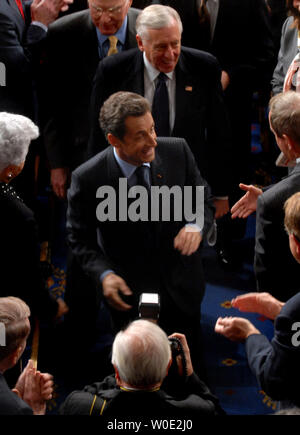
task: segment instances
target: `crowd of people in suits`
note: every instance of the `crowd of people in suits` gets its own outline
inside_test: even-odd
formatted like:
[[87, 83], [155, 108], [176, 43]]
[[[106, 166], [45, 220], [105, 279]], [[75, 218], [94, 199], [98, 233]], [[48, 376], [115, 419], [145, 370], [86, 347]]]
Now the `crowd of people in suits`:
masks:
[[[138, 317], [139, 295], [159, 291], [161, 304], [160, 325], [167, 334], [178, 331], [187, 338], [196, 374], [202, 371], [201, 304], [205, 290], [205, 275], [201, 258], [202, 246], [206, 243], [216, 248], [219, 260], [225, 267], [234, 263], [233, 241], [244, 236], [248, 214], [256, 211], [256, 231], [254, 269], [259, 294], [234, 300], [233, 307], [260, 312], [267, 304], [277, 306], [269, 317], [276, 320], [274, 341], [269, 345], [251, 325], [241, 325], [237, 319], [218, 319], [215, 331], [230, 338], [246, 340], [249, 363], [260, 383], [274, 397], [297, 405], [296, 388], [291, 379], [298, 360], [297, 347], [293, 346], [284, 351], [280, 347], [293, 333], [289, 325], [297, 320], [299, 242], [295, 216], [292, 224], [286, 223], [287, 235], [282, 222], [296, 207], [284, 204], [299, 188], [300, 136], [297, 129], [300, 113], [299, 83], [297, 79], [300, 0], [174, 0], [170, 1], [94, 0], [35, 0], [26, 4], [19, 0], [3, 0], [0, 4], [0, 62], [5, 68], [5, 86], [0, 86], [0, 229], [3, 246], [1, 253], [1, 297], [15, 296], [24, 300], [30, 309], [31, 317], [54, 324], [64, 316], [64, 330], [70, 360], [80, 339], [83, 356], [95, 341], [97, 317], [101, 303], [109, 310], [114, 334]], [[203, 188], [204, 223], [200, 228], [194, 218], [183, 216], [176, 218], [174, 197], [169, 203], [174, 212], [167, 223], [160, 217], [154, 222], [99, 219], [96, 212], [101, 197], [97, 188], [109, 185], [120, 198], [123, 194], [119, 182], [124, 177], [129, 187], [142, 184], [148, 192], [153, 187]], [[54, 300], [48, 292], [39, 264], [40, 227], [45, 224], [37, 216], [36, 185], [41, 165], [46, 174], [55, 203], [63, 203], [66, 215], [66, 239], [68, 244], [67, 275], [65, 298]], [[251, 131], [254, 95], [258, 95], [260, 103], [269, 115], [270, 129], [289, 169], [287, 177], [271, 186], [261, 188], [253, 185], [253, 168], [251, 164]], [[289, 379], [282, 377], [282, 366], [288, 367]], [[49, 397], [49, 377], [47, 387], [41, 397]], [[41, 375], [28, 369], [32, 377]], [[288, 331], [283, 319], [289, 319]]]

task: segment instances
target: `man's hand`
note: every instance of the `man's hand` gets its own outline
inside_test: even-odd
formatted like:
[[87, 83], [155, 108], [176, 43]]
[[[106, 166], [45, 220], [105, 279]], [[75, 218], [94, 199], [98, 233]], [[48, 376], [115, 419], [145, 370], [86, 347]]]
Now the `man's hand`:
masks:
[[256, 329], [252, 323], [248, 320], [243, 318], [235, 317], [227, 317], [223, 318], [219, 317], [217, 321], [215, 327], [215, 332], [224, 336], [229, 339], [233, 341], [242, 341], [249, 337], [250, 335], [255, 334], [260, 334], [260, 331]]
[[[46, 408], [46, 401], [52, 398], [53, 388], [53, 380], [52, 375], [46, 373], [42, 373], [38, 371], [34, 368], [33, 361], [29, 360], [27, 365], [24, 371], [23, 378], [21, 381], [23, 385], [15, 385], [22, 390], [22, 399], [32, 408], [34, 415], [41, 415], [45, 414]], [[21, 391], [18, 389], [19, 393]]]
[[214, 205], [216, 209], [215, 214], [215, 219], [217, 219], [223, 216], [229, 212], [229, 203], [228, 199], [219, 199], [215, 198], [214, 201]]
[[231, 303], [233, 307], [238, 309], [243, 312], [252, 312], [264, 315], [268, 318], [274, 320], [280, 312], [284, 304], [284, 303], [279, 301], [270, 294], [265, 292], [261, 293], [252, 292], [247, 294], [239, 296], [232, 300]]
[[[185, 335], [178, 333], [173, 333], [173, 334], [168, 337], [171, 338], [175, 338], [179, 339], [182, 345], [186, 361], [187, 376], [189, 376], [194, 372], [191, 359], [190, 352]], [[180, 375], [184, 375], [183, 370], [182, 359], [179, 354], [179, 356], [177, 356], [177, 363], [179, 374]]]
[[240, 183], [239, 186], [242, 190], [246, 191], [246, 193], [240, 200], [235, 203], [231, 209], [232, 218], [247, 218], [252, 212], [256, 211], [257, 199], [263, 192], [262, 190], [252, 185], [247, 185]]
[[201, 234], [195, 227], [187, 225], [181, 229], [177, 235], [174, 239], [174, 248], [180, 251], [182, 255], [186, 255], [189, 256], [193, 254], [198, 248], [201, 242], [202, 238]]
[[66, 199], [67, 195], [68, 194], [66, 194], [69, 181], [69, 172], [68, 168], [54, 168], [56, 169], [51, 169], [51, 184], [54, 192], [57, 196], [58, 198], [62, 199]]
[[58, 308], [58, 310], [55, 317], [55, 320], [58, 320], [69, 311], [69, 308], [65, 302], [62, 298], [57, 298]]
[[230, 78], [227, 72], [223, 70], [221, 76], [221, 83], [223, 91], [225, 91], [228, 86], [229, 86], [230, 82]]
[[73, 3], [73, 0], [33, 0], [31, 7], [31, 17], [32, 21], [37, 21], [47, 26], [55, 21], [61, 11], [66, 11], [69, 7], [69, 5]]
[[107, 301], [109, 305], [110, 305], [115, 309], [119, 311], [126, 311], [132, 308], [132, 306], [124, 302], [120, 296], [119, 292], [126, 296], [132, 295], [132, 291], [129, 288], [124, 280], [119, 276], [113, 273], [108, 273], [105, 277], [102, 282], [103, 294]]

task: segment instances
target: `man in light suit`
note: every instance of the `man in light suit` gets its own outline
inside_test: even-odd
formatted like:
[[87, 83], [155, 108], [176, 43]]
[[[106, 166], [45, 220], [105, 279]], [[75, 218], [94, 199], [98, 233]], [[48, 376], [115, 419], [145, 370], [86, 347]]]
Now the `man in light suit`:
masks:
[[[217, 332], [234, 341], [245, 341], [247, 356], [249, 365], [256, 377], [260, 387], [273, 399], [279, 401], [279, 408], [291, 408], [300, 406], [299, 393], [300, 386], [298, 373], [300, 360], [299, 333], [300, 299], [299, 292], [284, 303], [267, 293], [250, 293], [239, 296], [232, 301], [232, 306], [244, 312], [254, 312], [265, 316], [270, 319], [274, 320], [274, 336], [271, 342], [247, 319], [238, 317], [218, 318], [215, 328]], [[290, 249], [299, 269], [300, 257], [300, 191], [288, 198], [284, 205], [284, 225], [288, 235]], [[282, 268], [281, 273], [286, 277], [288, 272]], [[281, 256], [279, 245], [277, 255]]]
[[109, 46], [108, 36], [115, 35], [118, 39], [117, 50], [122, 51], [136, 46], [135, 29], [136, 18], [139, 12], [137, 9], [131, 8], [131, 0], [90, 0], [88, 9], [61, 18], [49, 28], [47, 43], [46, 78], [48, 85], [48, 92], [46, 96], [45, 119], [45, 127], [44, 131], [46, 151], [51, 171], [51, 184], [56, 195], [62, 199], [66, 198], [66, 192], [69, 182], [69, 173], [86, 160], [86, 149], [89, 131], [88, 112], [93, 79], [99, 61], [108, 54]]
[[296, 165], [286, 178], [275, 184], [270, 186], [263, 191], [252, 185], [239, 185], [247, 193], [232, 207], [232, 217], [245, 218], [256, 209], [256, 226], [254, 268], [257, 284], [257, 290], [261, 292], [268, 292], [281, 300], [285, 301], [299, 291], [299, 267], [290, 252], [288, 237], [282, 224], [284, 216], [283, 206], [285, 201], [296, 192], [300, 191], [300, 95], [292, 91], [288, 92], [279, 94], [271, 99], [269, 121], [276, 140], [280, 149], [288, 159], [296, 160]]
[[106, 98], [113, 93], [120, 90], [125, 90], [138, 93], [144, 96], [152, 103], [155, 85], [160, 71], [168, 76], [167, 84], [169, 101], [169, 133], [165, 136], [183, 137], [187, 142], [193, 154], [201, 172], [209, 184], [215, 197], [216, 217], [220, 217], [228, 211], [228, 196], [231, 186], [231, 144], [229, 124], [223, 100], [220, 80], [221, 76], [221, 71], [216, 59], [210, 54], [187, 48], [181, 46], [181, 36], [182, 26], [180, 18], [176, 11], [172, 8], [160, 5], [152, 5], [142, 10], [137, 21], [137, 39], [139, 49], [131, 50], [106, 59], [99, 65], [95, 78], [91, 101], [91, 131], [88, 150], [90, 157], [107, 147], [106, 140], [99, 126], [98, 119], [98, 112]]
[[[71, 184], [68, 194], [67, 229], [69, 242], [74, 258], [72, 266], [67, 273], [75, 276], [79, 269], [90, 279], [90, 285], [70, 287], [66, 299], [70, 305], [69, 318], [77, 321], [78, 335], [73, 333], [77, 340], [83, 335], [88, 340], [95, 331], [93, 314], [102, 297], [109, 307], [116, 331], [138, 316], [137, 310], [140, 294], [144, 292], [159, 293], [161, 302], [159, 324], [168, 333], [175, 330], [184, 333], [189, 340], [192, 355], [196, 360], [200, 351], [200, 306], [204, 291], [204, 278], [201, 259], [201, 242], [210, 232], [213, 222], [214, 208], [209, 186], [200, 174], [192, 154], [184, 139], [175, 138], [156, 138], [153, 119], [148, 101], [140, 95], [128, 92], [118, 92], [110, 97], [103, 105], [100, 116], [102, 126], [110, 146], [73, 171]], [[127, 194], [120, 186], [120, 179], [126, 179], [130, 187], [138, 182], [135, 169], [142, 166], [148, 170], [148, 181], [151, 186], [171, 188], [175, 186], [183, 192], [185, 186], [191, 186], [193, 193], [196, 186], [204, 186], [203, 208], [204, 216], [203, 228], [191, 226], [191, 218], [183, 216], [176, 218], [177, 208], [173, 198], [168, 207], [167, 202], [162, 202], [170, 212], [170, 219], [163, 219], [160, 213], [157, 221], [148, 215], [145, 221], [140, 218], [136, 221], [129, 216], [129, 211], [134, 206], [128, 197], [128, 219], [120, 218], [121, 208]], [[115, 208], [117, 217], [99, 218], [100, 190], [106, 187], [115, 192], [117, 203], [111, 197], [106, 206]], [[88, 329], [88, 335], [83, 334]]]

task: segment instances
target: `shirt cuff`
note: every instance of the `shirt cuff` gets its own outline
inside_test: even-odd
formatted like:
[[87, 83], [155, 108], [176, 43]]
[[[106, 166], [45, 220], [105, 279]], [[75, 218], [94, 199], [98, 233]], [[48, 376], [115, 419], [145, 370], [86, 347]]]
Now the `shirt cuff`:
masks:
[[116, 273], [112, 270], [107, 270], [103, 272], [100, 276], [100, 282], [102, 283], [104, 278], [110, 273]]
[[48, 31], [48, 27], [44, 24], [38, 21], [32, 21], [31, 24], [34, 25], [35, 25], [42, 28], [46, 32]]

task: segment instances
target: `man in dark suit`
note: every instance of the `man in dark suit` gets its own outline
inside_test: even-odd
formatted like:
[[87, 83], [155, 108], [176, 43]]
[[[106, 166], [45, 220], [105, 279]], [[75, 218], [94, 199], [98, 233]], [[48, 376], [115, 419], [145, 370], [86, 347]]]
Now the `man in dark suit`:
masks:
[[232, 217], [245, 218], [256, 209], [256, 226], [255, 247], [254, 268], [258, 291], [267, 292], [285, 301], [295, 294], [299, 289], [299, 267], [290, 252], [288, 238], [282, 223], [284, 216], [283, 206], [285, 201], [296, 192], [300, 191], [300, 132], [298, 127], [300, 118], [300, 95], [292, 91], [276, 95], [270, 101], [270, 126], [279, 147], [287, 159], [296, 160], [296, 165], [286, 178], [275, 184], [270, 186], [263, 191], [252, 185], [240, 185], [247, 193], [232, 207]]
[[[86, 386], [83, 391], [74, 391], [66, 399], [60, 409], [60, 415], [100, 415], [104, 417], [130, 417], [136, 418], [160, 416], [166, 417], [191, 418], [193, 427], [201, 415], [221, 415], [225, 413], [219, 405], [216, 397], [212, 395], [207, 387], [194, 372], [187, 341], [183, 334], [173, 333], [170, 338], [178, 340], [183, 350], [176, 361], [172, 361], [172, 354], [169, 340], [164, 331], [152, 322], [140, 319], [131, 323], [125, 330], [118, 333], [113, 344], [112, 358], [115, 374], [107, 377], [101, 382]], [[174, 368], [174, 374], [167, 377], [172, 390], [168, 391], [166, 383], [162, 382], [167, 376], [172, 363]], [[183, 367], [183, 356], [186, 361], [186, 371]]]
[[139, 10], [130, 8], [131, 0], [124, 0], [117, 2], [113, 0], [90, 0], [88, 9], [60, 18], [49, 29], [47, 43], [46, 79], [48, 83], [48, 92], [46, 102], [46, 120], [44, 132], [47, 155], [51, 171], [51, 184], [56, 195], [60, 198], [65, 198], [69, 180], [69, 173], [86, 160], [86, 148], [88, 140], [89, 130], [88, 114], [93, 77], [99, 63], [109, 52], [109, 37], [114, 36], [118, 37], [117, 50], [122, 51], [136, 46], [135, 29], [135, 23]]
[[[269, 85], [274, 67], [276, 62], [269, 16], [265, 0], [192, 0], [156, 0], [152, 2], [171, 6], [178, 11], [183, 23], [182, 45], [207, 51], [214, 55], [220, 63], [222, 71], [221, 81], [224, 92], [224, 99], [228, 113], [231, 126], [233, 151], [231, 155], [233, 184], [237, 186], [242, 180], [248, 183], [252, 182], [254, 174], [251, 162], [251, 126], [253, 119], [253, 93], [263, 89], [263, 93], [269, 96]], [[223, 265], [232, 263], [235, 259], [232, 241], [243, 236], [246, 226], [246, 222], [231, 222], [229, 214], [218, 221], [218, 239], [217, 248]], [[229, 198], [231, 206], [239, 199], [239, 190], [234, 187]]]
[[52, 398], [53, 386], [52, 376], [48, 374], [37, 371], [32, 360], [29, 360], [27, 365], [18, 379], [16, 384], [12, 390], [9, 387], [5, 378], [7, 371], [15, 366], [21, 357], [26, 347], [26, 343], [30, 330], [30, 321], [29, 323], [30, 310], [23, 300], [15, 297], [0, 297], [0, 324], [1, 328], [0, 333], [0, 415], [41, 415], [46, 413], [46, 401]]
[[[196, 358], [199, 353], [200, 304], [204, 293], [204, 277], [202, 268], [200, 242], [212, 232], [214, 209], [209, 187], [198, 171], [194, 158], [185, 141], [177, 138], [156, 138], [153, 120], [148, 101], [139, 95], [126, 92], [120, 92], [112, 95], [101, 108], [101, 125], [111, 146], [73, 171], [71, 184], [68, 194], [67, 228], [69, 244], [75, 259], [67, 274], [74, 275], [80, 268], [90, 280], [90, 285], [81, 286], [76, 290], [76, 279], [66, 299], [70, 305], [70, 319], [74, 316], [79, 335], [96, 320], [92, 316], [102, 296], [109, 307], [116, 331], [138, 316], [137, 309], [140, 295], [144, 292], [160, 293], [161, 303], [159, 324], [168, 334], [175, 330], [185, 334], [191, 347], [192, 357]], [[127, 180], [129, 186], [141, 184], [135, 171], [138, 166], [148, 171], [148, 187], [170, 191], [172, 187], [183, 192], [186, 185], [191, 187], [194, 201], [199, 202], [195, 193], [196, 186], [203, 186], [204, 194], [202, 205], [203, 226], [186, 214], [178, 216], [177, 212], [186, 198], [185, 192], [176, 204], [175, 196], [169, 200], [161, 197], [158, 207], [154, 208], [159, 214], [154, 217], [146, 199], [146, 206], [151, 214], [143, 218], [130, 215], [136, 206], [128, 196], [128, 209], [126, 204], [127, 188], [120, 185], [120, 179]], [[107, 203], [96, 198], [106, 197], [105, 188], [110, 189]], [[88, 337], [95, 331], [95, 327], [90, 326]], [[162, 216], [165, 211], [170, 213], [166, 219]]]
[[[281, 302], [268, 293], [249, 293], [237, 297], [232, 302], [232, 306], [242, 311], [259, 313], [274, 321], [274, 336], [271, 342], [255, 328], [251, 322], [243, 318], [219, 318], [216, 324], [215, 331], [232, 340], [240, 341], [245, 340], [248, 362], [260, 386], [272, 399], [279, 400], [280, 408], [300, 407], [299, 392], [300, 387], [298, 374], [300, 358], [299, 338], [300, 292], [293, 296], [285, 303]], [[284, 205], [285, 214], [284, 225], [288, 235], [291, 252], [297, 263], [299, 270], [300, 256], [300, 194], [298, 191], [288, 199]], [[281, 273], [286, 277], [288, 272], [282, 268]], [[277, 255], [281, 256], [279, 245]]]
[[208, 182], [215, 197], [216, 217], [220, 217], [228, 211], [228, 196], [231, 186], [231, 146], [228, 118], [223, 100], [220, 79], [221, 70], [215, 58], [209, 54], [195, 50], [181, 47], [181, 33], [182, 27], [180, 18], [176, 11], [170, 7], [158, 5], [151, 5], [143, 10], [140, 14], [137, 21], [137, 37], [139, 49], [129, 51], [104, 60], [99, 66], [95, 76], [94, 85], [91, 100], [91, 132], [88, 151], [90, 157], [106, 147], [107, 143], [98, 123], [98, 112], [106, 98], [113, 93], [120, 90], [125, 90], [135, 92], [145, 96], [151, 104], [154, 99], [155, 87], [158, 80], [159, 73], [164, 73], [167, 78], [168, 102], [168, 132], [163, 136], [183, 137], [187, 142], [194, 155], [196, 161], [202, 174]]
[[[27, 116], [39, 124], [36, 87], [37, 74], [43, 46], [49, 24], [57, 18], [61, 9], [66, 10], [73, 0], [46, 0], [42, 2], [35, 0], [29, 5], [24, 6], [22, 1], [19, 2], [19, 8], [16, 0], [2, 0], [0, 4], [0, 63], [5, 66], [3, 70], [5, 86], [0, 85], [0, 110]], [[29, 206], [34, 207], [34, 197], [35, 156], [39, 152], [37, 143], [32, 146], [24, 170], [17, 183], [17, 189]]]

